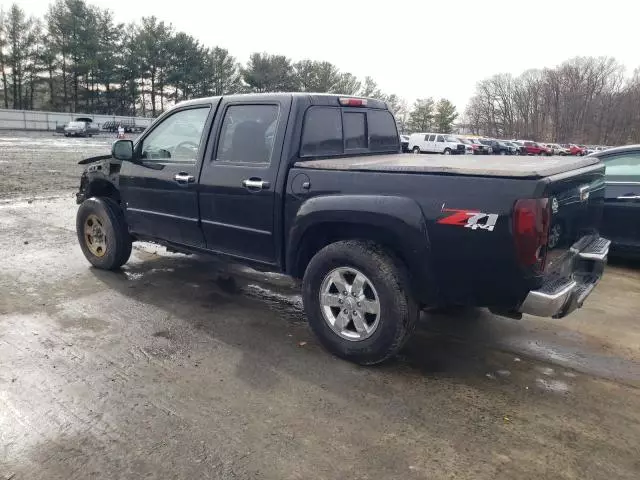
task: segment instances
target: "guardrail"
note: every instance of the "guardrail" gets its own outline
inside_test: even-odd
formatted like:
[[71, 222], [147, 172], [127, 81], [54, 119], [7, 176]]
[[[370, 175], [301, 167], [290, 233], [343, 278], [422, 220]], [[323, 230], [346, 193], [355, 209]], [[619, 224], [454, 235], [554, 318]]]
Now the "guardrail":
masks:
[[55, 112], [5, 109], [0, 109], [0, 129], [11, 130], [32, 130], [55, 131], [61, 125], [63, 125], [78, 118], [91, 118], [98, 127], [107, 122], [119, 122], [131, 124], [141, 127], [148, 127], [154, 119], [143, 117], [117, 116], [109, 115], [96, 115], [86, 114], [79, 112], [72, 113], [66, 112]]

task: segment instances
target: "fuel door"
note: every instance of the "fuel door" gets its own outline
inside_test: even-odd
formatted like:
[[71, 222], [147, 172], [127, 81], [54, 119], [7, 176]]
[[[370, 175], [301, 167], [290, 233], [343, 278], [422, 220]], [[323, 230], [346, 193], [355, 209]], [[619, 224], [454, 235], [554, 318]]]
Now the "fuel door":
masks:
[[302, 173], [298, 173], [293, 179], [290, 185], [291, 192], [295, 197], [299, 197], [304, 196], [310, 191], [311, 187], [311, 183], [310, 179], [306, 174]]

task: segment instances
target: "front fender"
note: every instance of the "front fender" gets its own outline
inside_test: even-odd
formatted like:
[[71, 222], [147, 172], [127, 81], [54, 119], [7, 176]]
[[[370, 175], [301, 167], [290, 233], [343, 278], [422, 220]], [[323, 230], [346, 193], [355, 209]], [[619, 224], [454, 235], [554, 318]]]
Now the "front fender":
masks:
[[431, 260], [431, 252], [426, 223], [422, 210], [414, 200], [405, 197], [376, 195], [331, 195], [314, 197], [304, 202], [298, 210], [289, 231], [286, 258], [287, 272], [292, 273], [298, 261], [299, 250], [305, 240], [305, 235], [313, 228], [326, 224], [347, 224], [356, 226], [373, 227], [380, 232], [380, 236], [390, 240], [393, 245], [386, 245], [392, 248], [397, 255], [403, 259], [410, 273], [415, 294], [424, 302], [431, 301], [437, 293]]

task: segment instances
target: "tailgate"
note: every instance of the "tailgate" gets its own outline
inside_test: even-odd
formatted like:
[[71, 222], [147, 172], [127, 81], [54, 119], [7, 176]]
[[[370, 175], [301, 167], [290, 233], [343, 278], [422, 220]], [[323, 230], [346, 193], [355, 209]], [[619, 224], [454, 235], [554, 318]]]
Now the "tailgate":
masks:
[[551, 209], [551, 219], [547, 247], [547, 260], [545, 273], [558, 273], [563, 267], [575, 254], [576, 249], [581, 250], [598, 236], [598, 230], [600, 226], [604, 202], [605, 190], [604, 174], [605, 168], [603, 164], [598, 164], [549, 177], [544, 196], [549, 198]]

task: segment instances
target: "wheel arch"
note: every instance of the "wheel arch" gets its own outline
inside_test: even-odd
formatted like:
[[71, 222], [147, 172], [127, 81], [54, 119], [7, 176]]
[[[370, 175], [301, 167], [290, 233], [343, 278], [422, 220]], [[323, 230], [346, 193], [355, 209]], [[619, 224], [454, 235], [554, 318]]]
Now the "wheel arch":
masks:
[[435, 302], [437, 297], [436, 283], [433, 273], [429, 239], [425, 220], [421, 209], [415, 201], [404, 197], [356, 195], [335, 195], [324, 197], [316, 197], [305, 202], [299, 210], [289, 231], [286, 259], [286, 272], [296, 278], [302, 278], [309, 261], [319, 250], [332, 243], [343, 240], [362, 240], [371, 241], [381, 246], [405, 265], [411, 278], [412, 289], [416, 297], [426, 304]]
[[98, 197], [110, 198], [119, 204], [121, 203], [120, 191], [116, 185], [110, 181], [104, 178], [95, 178], [88, 180], [83, 190], [85, 198]]

